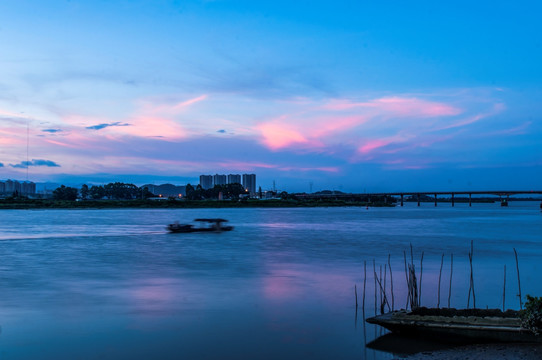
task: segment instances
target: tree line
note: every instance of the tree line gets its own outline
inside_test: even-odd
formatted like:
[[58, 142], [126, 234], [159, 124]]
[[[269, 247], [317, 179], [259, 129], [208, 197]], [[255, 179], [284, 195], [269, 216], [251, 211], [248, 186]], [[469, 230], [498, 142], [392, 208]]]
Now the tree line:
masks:
[[[84, 200], [97, 200], [101, 199], [118, 200], [146, 199], [155, 195], [149, 191], [147, 187], [138, 187], [133, 184], [117, 182], [104, 185], [97, 185], [89, 186], [85, 184], [79, 189], [62, 185], [53, 191], [53, 199], [58, 200], [69, 200], [74, 201], [79, 197]], [[203, 189], [200, 184], [195, 187], [190, 184], [186, 185], [186, 200], [193, 200], [218, 199], [221, 192], [223, 199], [239, 199], [239, 195], [248, 194], [241, 184], [235, 182], [234, 184], [216, 185], [212, 188], [208, 189]]]
[[76, 200], [80, 193], [81, 199], [85, 200], [90, 199], [96, 200], [105, 198], [113, 200], [145, 199], [154, 196], [148, 189], [147, 187], [137, 187], [137, 185], [118, 182], [102, 185], [94, 185], [90, 187], [84, 183], [79, 191], [79, 189], [62, 185], [53, 191], [53, 198], [56, 200]]

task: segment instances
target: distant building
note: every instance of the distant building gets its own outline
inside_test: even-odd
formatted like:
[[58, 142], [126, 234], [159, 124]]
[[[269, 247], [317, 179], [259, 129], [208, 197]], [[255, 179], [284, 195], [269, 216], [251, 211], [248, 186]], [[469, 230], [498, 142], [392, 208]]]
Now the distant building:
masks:
[[7, 179], [9, 180], [5, 181], [5, 192], [10, 194], [14, 193], [16, 189], [14, 181]]
[[26, 181], [22, 183], [21, 184], [21, 189], [20, 193], [23, 195], [31, 195], [36, 193], [36, 184], [32, 182]]
[[236, 183], [241, 184], [241, 175], [237, 174], [229, 174], [227, 177], [227, 183], [230, 184], [234, 184]]
[[256, 175], [254, 174], [243, 174], [242, 177], [242, 184], [243, 186], [249, 193], [252, 196], [256, 194]]
[[31, 195], [36, 194], [36, 184], [29, 181], [21, 182], [9, 179], [5, 181], [0, 181], [0, 194], [7, 195], [13, 195], [16, 191], [21, 195]]
[[209, 189], [213, 187], [213, 176], [211, 175], [200, 175], [200, 186], [204, 189]]
[[220, 185], [226, 185], [227, 183], [227, 179], [226, 175], [221, 175], [217, 174], [213, 176], [213, 186]]

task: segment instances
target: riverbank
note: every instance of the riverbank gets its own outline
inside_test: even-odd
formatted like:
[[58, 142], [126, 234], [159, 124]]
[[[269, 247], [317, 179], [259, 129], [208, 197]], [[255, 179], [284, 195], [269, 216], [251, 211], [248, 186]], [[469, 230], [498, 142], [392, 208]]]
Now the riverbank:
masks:
[[370, 203], [358, 201], [334, 200], [330, 199], [322, 200], [295, 200], [291, 199], [253, 200], [242, 200], [238, 201], [226, 200], [222, 201], [216, 200], [180, 200], [174, 199], [152, 200], [147, 199], [125, 200], [90, 200], [74, 201], [43, 199], [4, 199], [0, 201], [0, 209], [68, 209], [121, 208], [282, 208], [305, 207], [392, 207], [396, 204], [380, 202], [372, 202]]
[[418, 353], [407, 358], [409, 360], [462, 360], [466, 359], [473, 360], [514, 360], [518, 359], [525, 360], [538, 360], [542, 359], [542, 344], [500, 344], [483, 344], [458, 347], [450, 349]]

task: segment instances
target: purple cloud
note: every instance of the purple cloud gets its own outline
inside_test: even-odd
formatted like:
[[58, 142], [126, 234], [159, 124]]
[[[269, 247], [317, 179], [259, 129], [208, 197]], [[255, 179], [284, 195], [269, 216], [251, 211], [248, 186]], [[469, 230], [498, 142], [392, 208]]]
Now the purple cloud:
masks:
[[118, 122], [113, 122], [115, 123], [104, 123], [96, 125], [86, 127], [86, 129], [95, 130], [100, 130], [108, 127], [121, 126], [130, 126], [130, 124]]
[[31, 166], [38, 166], [55, 167], [59, 167], [61, 166], [54, 162], [49, 160], [37, 159], [32, 159], [32, 161], [22, 161], [21, 163], [17, 164], [10, 164], [11, 167], [16, 168], [27, 168]]

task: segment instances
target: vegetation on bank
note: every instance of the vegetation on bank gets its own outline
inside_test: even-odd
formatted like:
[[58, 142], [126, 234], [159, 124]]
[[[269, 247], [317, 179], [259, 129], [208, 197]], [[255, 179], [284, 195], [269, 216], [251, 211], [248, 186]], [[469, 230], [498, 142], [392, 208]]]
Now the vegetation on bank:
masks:
[[271, 199], [267, 200], [252, 199], [230, 200], [181, 200], [173, 199], [155, 200], [145, 199], [123, 200], [83, 200], [79, 201], [69, 200], [41, 199], [10, 198], [0, 200], [0, 209], [38, 209], [61, 208], [174, 208], [268, 208], [291, 207], [341, 207], [350, 206], [354, 207], [377, 206], [394, 206], [394, 204], [373, 202], [349, 201], [328, 199], [324, 200]]
[[195, 187], [189, 184], [186, 187], [186, 193], [177, 196], [165, 197], [159, 194], [153, 194], [146, 186], [140, 187], [130, 184], [117, 182], [104, 185], [84, 186], [79, 189], [62, 185], [54, 190], [51, 197], [35, 199], [22, 196], [15, 192], [12, 196], [0, 200], [0, 209], [36, 209], [59, 208], [215, 208], [270, 207], [330, 207], [353, 206], [393, 206], [396, 200], [389, 196], [357, 197], [337, 199], [331, 198], [315, 199], [305, 198], [284, 192], [272, 194], [274, 198], [268, 199], [262, 198], [262, 193], [260, 188], [257, 198], [251, 198], [241, 184], [235, 184], [217, 185], [210, 189], [204, 189], [199, 185]]

